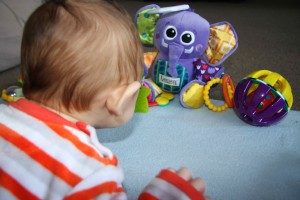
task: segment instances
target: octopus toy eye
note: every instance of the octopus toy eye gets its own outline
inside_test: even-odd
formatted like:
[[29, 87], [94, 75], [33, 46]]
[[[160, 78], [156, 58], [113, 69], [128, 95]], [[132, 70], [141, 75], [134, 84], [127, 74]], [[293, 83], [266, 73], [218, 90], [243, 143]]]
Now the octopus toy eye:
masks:
[[193, 43], [194, 43], [195, 39], [195, 36], [193, 32], [189, 31], [186, 31], [182, 33], [181, 36], [181, 43], [185, 45], [189, 45]]
[[167, 26], [165, 30], [165, 35], [164, 33], [165, 39], [170, 40], [174, 39], [177, 35], [177, 31], [176, 27], [172, 26]]

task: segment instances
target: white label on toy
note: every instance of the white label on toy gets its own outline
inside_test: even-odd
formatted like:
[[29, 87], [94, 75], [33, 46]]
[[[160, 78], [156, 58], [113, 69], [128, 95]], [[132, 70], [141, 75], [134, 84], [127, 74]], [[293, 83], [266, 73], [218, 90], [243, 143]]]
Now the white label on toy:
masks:
[[180, 78], [174, 78], [170, 77], [160, 74], [159, 75], [159, 81], [162, 83], [172, 86], [179, 86], [180, 84]]

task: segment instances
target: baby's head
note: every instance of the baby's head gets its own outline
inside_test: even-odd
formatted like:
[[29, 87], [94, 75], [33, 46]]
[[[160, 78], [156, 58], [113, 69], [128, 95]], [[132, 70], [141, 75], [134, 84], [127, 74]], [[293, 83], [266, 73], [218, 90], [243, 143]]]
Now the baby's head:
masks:
[[43, 4], [31, 15], [24, 28], [21, 51], [21, 75], [24, 81], [23, 92], [26, 98], [84, 121], [98, 127], [109, 127], [121, 125], [131, 118], [134, 108], [136, 97], [140, 86], [139, 82], [142, 76], [143, 64], [143, 55], [137, 32], [131, 19], [125, 11], [116, 5], [103, 0], [81, 0], [52, 0]]

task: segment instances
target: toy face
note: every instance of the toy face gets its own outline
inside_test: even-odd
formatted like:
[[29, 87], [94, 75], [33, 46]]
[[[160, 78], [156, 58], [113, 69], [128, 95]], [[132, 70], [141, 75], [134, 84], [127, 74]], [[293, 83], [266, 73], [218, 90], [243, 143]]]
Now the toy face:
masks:
[[154, 43], [156, 47], [163, 54], [168, 55], [169, 51], [176, 52], [178, 58], [182, 59], [186, 59], [198, 57], [205, 51], [207, 46], [209, 35], [209, 23], [203, 18], [197, 14], [193, 12], [189, 11], [182, 11], [184, 12], [173, 13], [162, 16], [156, 25], [156, 29], [154, 37]]

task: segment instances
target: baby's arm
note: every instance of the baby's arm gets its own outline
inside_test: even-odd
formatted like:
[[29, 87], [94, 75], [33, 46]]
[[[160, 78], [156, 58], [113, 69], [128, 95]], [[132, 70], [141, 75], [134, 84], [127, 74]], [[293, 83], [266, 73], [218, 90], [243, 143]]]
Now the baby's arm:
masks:
[[186, 168], [182, 168], [177, 171], [170, 169], [162, 170], [145, 188], [141, 195], [140, 194], [139, 200], [156, 200], [160, 199], [167, 200], [205, 200], [203, 194], [205, 189], [205, 185], [201, 178], [197, 178], [193, 179], [188, 169]]
[[75, 186], [69, 194], [64, 198], [65, 200], [78, 199], [97, 199], [102, 197], [105, 199], [110, 199], [127, 200], [126, 194], [125, 194], [121, 184], [124, 178], [122, 170], [120, 168], [113, 166], [104, 166], [96, 172], [90, 175]]
[[[186, 168], [181, 168], [180, 170], [176, 171], [172, 169], [167, 169], [163, 170], [146, 186], [144, 190], [139, 197], [139, 200], [206, 200], [203, 196], [205, 188], [204, 182], [199, 178], [193, 179], [188, 169]], [[123, 181], [123, 173], [121, 169], [117, 167], [111, 166], [103, 166], [103, 167], [83, 180], [75, 186], [69, 194], [64, 198], [65, 200], [76, 199], [89, 199], [100, 198], [111, 199], [126, 200], [127, 198], [121, 184]]]

